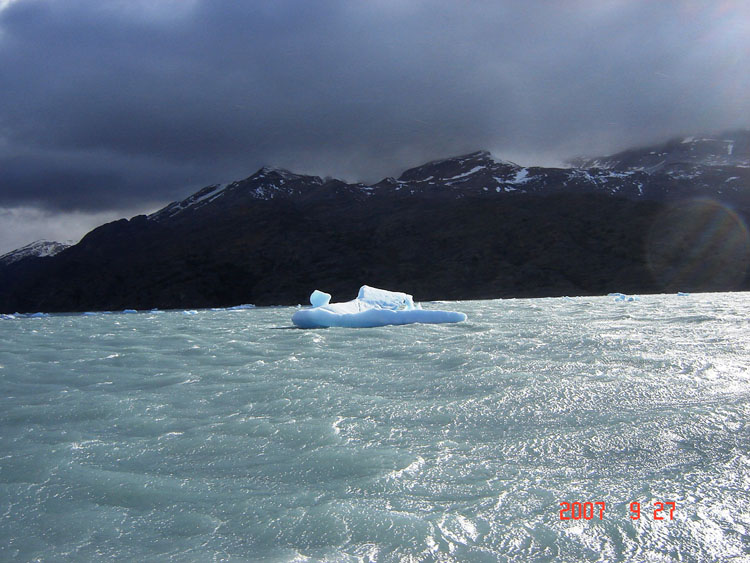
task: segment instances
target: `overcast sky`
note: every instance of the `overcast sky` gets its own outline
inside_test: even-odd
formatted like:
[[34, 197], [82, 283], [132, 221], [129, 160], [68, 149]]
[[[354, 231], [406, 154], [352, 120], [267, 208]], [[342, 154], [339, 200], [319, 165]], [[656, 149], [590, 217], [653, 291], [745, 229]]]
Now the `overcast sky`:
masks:
[[39, 238], [75, 239], [103, 221], [150, 211], [208, 184], [244, 178], [265, 164], [368, 183], [431, 159], [488, 148], [497, 157], [528, 163], [553, 164], [579, 154], [598, 155], [686, 134], [750, 127], [750, 3], [745, 0], [547, 0], [361, 1], [270, 0], [0, 0], [0, 253]]

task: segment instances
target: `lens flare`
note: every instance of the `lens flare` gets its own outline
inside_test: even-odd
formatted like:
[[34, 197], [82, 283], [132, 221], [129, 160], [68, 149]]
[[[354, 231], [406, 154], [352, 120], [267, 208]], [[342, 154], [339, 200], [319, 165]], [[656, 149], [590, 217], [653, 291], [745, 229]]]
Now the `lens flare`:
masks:
[[655, 279], [665, 291], [733, 290], [739, 288], [745, 278], [750, 260], [750, 236], [744, 220], [724, 204], [708, 199], [696, 199], [673, 204], [654, 220], [647, 241], [647, 256], [649, 267]]

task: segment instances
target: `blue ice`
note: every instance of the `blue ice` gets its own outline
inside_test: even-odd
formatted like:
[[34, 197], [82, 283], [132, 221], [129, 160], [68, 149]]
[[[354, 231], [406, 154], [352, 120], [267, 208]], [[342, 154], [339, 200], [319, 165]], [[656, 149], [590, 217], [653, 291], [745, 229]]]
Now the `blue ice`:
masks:
[[357, 298], [351, 301], [340, 303], [330, 303], [331, 295], [315, 289], [310, 298], [312, 307], [299, 310], [292, 316], [292, 323], [299, 328], [345, 327], [352, 328], [361, 328], [418, 323], [453, 323], [465, 321], [467, 317], [464, 313], [438, 310], [425, 310], [413, 302], [412, 296], [405, 293], [383, 290], [364, 285], [360, 289]]

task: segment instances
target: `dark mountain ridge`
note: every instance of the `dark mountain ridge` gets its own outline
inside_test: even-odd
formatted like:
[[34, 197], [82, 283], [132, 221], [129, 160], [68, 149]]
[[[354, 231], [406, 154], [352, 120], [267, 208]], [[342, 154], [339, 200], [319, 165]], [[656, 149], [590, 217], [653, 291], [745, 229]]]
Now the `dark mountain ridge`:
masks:
[[77, 244], [51, 257], [25, 258], [0, 267], [0, 312], [68, 311], [225, 306], [248, 302], [260, 305], [305, 303], [311, 291], [318, 287], [346, 300], [364, 283], [405, 291], [422, 300], [599, 294], [615, 291], [634, 293], [750, 289], [746, 273], [750, 249], [745, 223], [750, 213], [750, 133], [743, 131], [710, 138], [691, 139], [578, 162], [571, 168], [526, 167], [496, 159], [486, 151], [430, 162], [368, 186], [267, 168], [232, 184], [209, 186], [150, 215], [109, 223], [91, 231]]

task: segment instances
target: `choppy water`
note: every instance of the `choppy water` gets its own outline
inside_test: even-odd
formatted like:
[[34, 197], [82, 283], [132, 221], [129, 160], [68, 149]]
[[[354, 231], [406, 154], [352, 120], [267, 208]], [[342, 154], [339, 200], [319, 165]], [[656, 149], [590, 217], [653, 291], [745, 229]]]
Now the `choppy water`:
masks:
[[[750, 294], [644, 296], [637, 302], [616, 302], [612, 297], [462, 302], [450, 306], [470, 315], [463, 324], [304, 331], [288, 329], [293, 308], [127, 315], [71, 316], [0, 320], [0, 560], [77, 560], [390, 561], [745, 561], [750, 559]], [[606, 502], [604, 519], [560, 521], [560, 502]], [[673, 520], [653, 520], [653, 502], [677, 502]], [[638, 500], [643, 508], [640, 520], [631, 520], [630, 503]]]

